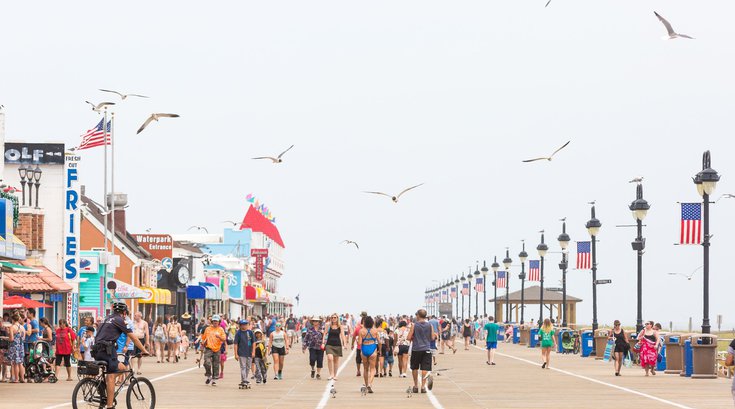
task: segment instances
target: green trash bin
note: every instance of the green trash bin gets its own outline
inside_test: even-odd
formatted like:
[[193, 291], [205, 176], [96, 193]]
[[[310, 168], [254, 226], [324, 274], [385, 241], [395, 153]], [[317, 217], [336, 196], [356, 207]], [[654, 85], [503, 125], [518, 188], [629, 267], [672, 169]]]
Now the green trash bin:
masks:
[[696, 334], [692, 336], [691, 344], [692, 350], [692, 363], [693, 367], [692, 378], [697, 379], [713, 379], [717, 378], [716, 366], [717, 348], [717, 336], [709, 334]]

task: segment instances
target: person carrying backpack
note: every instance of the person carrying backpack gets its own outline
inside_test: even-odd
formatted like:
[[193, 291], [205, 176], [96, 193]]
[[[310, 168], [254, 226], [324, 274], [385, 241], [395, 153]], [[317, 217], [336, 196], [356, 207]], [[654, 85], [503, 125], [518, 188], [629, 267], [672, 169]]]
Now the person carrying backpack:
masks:
[[233, 345], [234, 345], [234, 353], [235, 359], [240, 363], [241, 380], [240, 387], [244, 387], [249, 386], [249, 374], [253, 361], [252, 359], [253, 345], [255, 341], [254, 333], [250, 329], [250, 323], [246, 320], [241, 320], [239, 324], [240, 329], [236, 332]]

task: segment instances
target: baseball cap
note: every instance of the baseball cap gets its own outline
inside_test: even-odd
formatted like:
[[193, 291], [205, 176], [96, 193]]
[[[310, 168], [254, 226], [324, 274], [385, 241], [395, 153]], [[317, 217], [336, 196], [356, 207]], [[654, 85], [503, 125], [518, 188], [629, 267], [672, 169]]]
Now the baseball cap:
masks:
[[221, 321], [221, 316], [216, 314], [212, 316], [211, 321]]
[[278, 323], [276, 323], [276, 327], [281, 327], [282, 325], [280, 322]]
[[241, 325], [245, 325], [249, 324], [249, 321], [247, 320], [240, 320], [239, 323]]

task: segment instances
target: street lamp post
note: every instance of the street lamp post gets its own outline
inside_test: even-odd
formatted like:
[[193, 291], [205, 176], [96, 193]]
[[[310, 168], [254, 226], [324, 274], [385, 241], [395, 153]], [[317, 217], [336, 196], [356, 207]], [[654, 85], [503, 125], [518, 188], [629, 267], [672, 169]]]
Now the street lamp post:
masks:
[[506, 256], [503, 260], [503, 264], [505, 268], [505, 273], [506, 295], [506, 323], [510, 322], [510, 314], [509, 293], [509, 281], [510, 276], [509, 274], [509, 270], [512, 264], [512, 260], [509, 256], [509, 250], [510, 249], [506, 248]]
[[488, 269], [486, 265], [486, 261], [483, 261], [483, 267], [481, 270], [483, 278], [483, 316], [487, 318], [487, 313], [486, 309], [487, 305], [487, 275], [489, 270]]
[[456, 312], [455, 317], [459, 317], [459, 297], [461, 297], [461, 295], [459, 289], [459, 285], [460, 281], [457, 277], [454, 281], [455, 286], [456, 290]]
[[35, 195], [36, 203], [35, 208], [39, 209], [39, 197], [40, 181], [42, 174], [42, 170], [37, 164], [36, 167], [33, 171], [33, 176], [35, 181], [36, 191], [36, 197]]
[[468, 295], [468, 305], [467, 314], [468, 318], [472, 319], [471, 308], [471, 301], [472, 283], [472, 279], [473, 275], [472, 274], [471, 267], [469, 267], [469, 273], [467, 277]]
[[715, 170], [711, 168], [711, 158], [709, 150], [703, 153], [702, 170], [695, 176], [694, 181], [698, 192], [703, 198], [703, 244], [703, 310], [702, 333], [706, 334], [710, 333], [709, 306], [709, 253], [710, 245], [709, 222], [709, 213], [710, 195], [714, 192], [717, 183], [720, 179], [719, 175]]
[[[478, 292], [476, 287], [475, 289], [476, 296], [475, 311], [475, 317], [479, 316], [478, 315], [479, 303], [479, 290]], [[480, 275], [479, 264], [479, 262], [477, 262], [476, 269], [474, 273], [475, 279], [474, 281], [476, 285]]]
[[557, 239], [561, 249], [562, 249], [562, 260], [559, 264], [559, 267], [562, 271], [562, 327], [567, 327], [567, 290], [566, 279], [568, 264], [567, 258], [569, 241], [571, 241], [570, 237], [566, 232], [566, 218], [560, 220], [563, 222], [562, 227], [562, 232]]
[[525, 263], [528, 257], [528, 255], [525, 250], [525, 242], [526, 241], [522, 240], [522, 250], [519, 254], [519, 258], [521, 262], [521, 273], [519, 274], [519, 278], [522, 284], [521, 297], [521, 305], [520, 324], [523, 325], [524, 323], [525, 298], [525, 280], [526, 276], [525, 271]]
[[25, 164], [21, 164], [18, 169], [18, 171], [22, 188], [22, 206], [26, 206], [26, 198], [25, 194], [26, 188], [25, 189], [26, 182], [26, 178], [28, 175], [28, 182], [30, 188], [30, 183], [31, 176], [28, 172], [28, 169]]
[[548, 251], [548, 245], [545, 244], [544, 239], [544, 232], [542, 229], [541, 234], [541, 243], [537, 247], [537, 251], [540, 257], [540, 313], [538, 323], [539, 328], [543, 324], [544, 292], [544, 258]]
[[[597, 289], [596, 291], [597, 283], [597, 265], [596, 238], [601, 227], [601, 223], [595, 216], [595, 209], [594, 202], [592, 202], [591, 211], [591, 218], [585, 225], [591, 238], [592, 278], [593, 316], [592, 328], [594, 332], [598, 329], [597, 312]], [[594, 347], [593, 343], [593, 352], [596, 352]]]
[[643, 220], [646, 216], [650, 206], [647, 201], [643, 198], [643, 188], [641, 183], [639, 182], [636, 188], [636, 200], [631, 203], [629, 207], [637, 224], [637, 237], [631, 244], [633, 249], [637, 254], [637, 307], [636, 332], [639, 333], [643, 330], [642, 309], [642, 263], [645, 246], [645, 240], [642, 236]]
[[[463, 322], [464, 320], [464, 316], [465, 312], [464, 305], [464, 294], [461, 295], [462, 301], [461, 318]], [[463, 275], [461, 275], [460, 280], [462, 284], [462, 286], [463, 288], [466, 281], [466, 277]]]
[[499, 269], [500, 265], [497, 261], [497, 256], [495, 256], [494, 261], [491, 265], [491, 269], [493, 270], [493, 281], [492, 283], [494, 288], [494, 292], [493, 311], [492, 313], [497, 322], [499, 322], [499, 317], [496, 317], [497, 313], [497, 273]]

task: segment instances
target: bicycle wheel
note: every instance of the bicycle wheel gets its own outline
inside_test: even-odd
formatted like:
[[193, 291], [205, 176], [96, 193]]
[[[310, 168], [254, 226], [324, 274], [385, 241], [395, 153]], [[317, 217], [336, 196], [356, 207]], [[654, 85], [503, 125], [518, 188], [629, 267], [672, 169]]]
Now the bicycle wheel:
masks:
[[141, 377], [131, 379], [126, 396], [126, 403], [128, 408], [143, 409], [154, 409], [156, 401], [155, 390], [151, 382], [147, 378]]
[[72, 394], [72, 405], [73, 409], [78, 409], [82, 408], [89, 409], [101, 409], [105, 407], [105, 402], [98, 392], [100, 386], [94, 378], [87, 378], [80, 381], [75, 387]]

